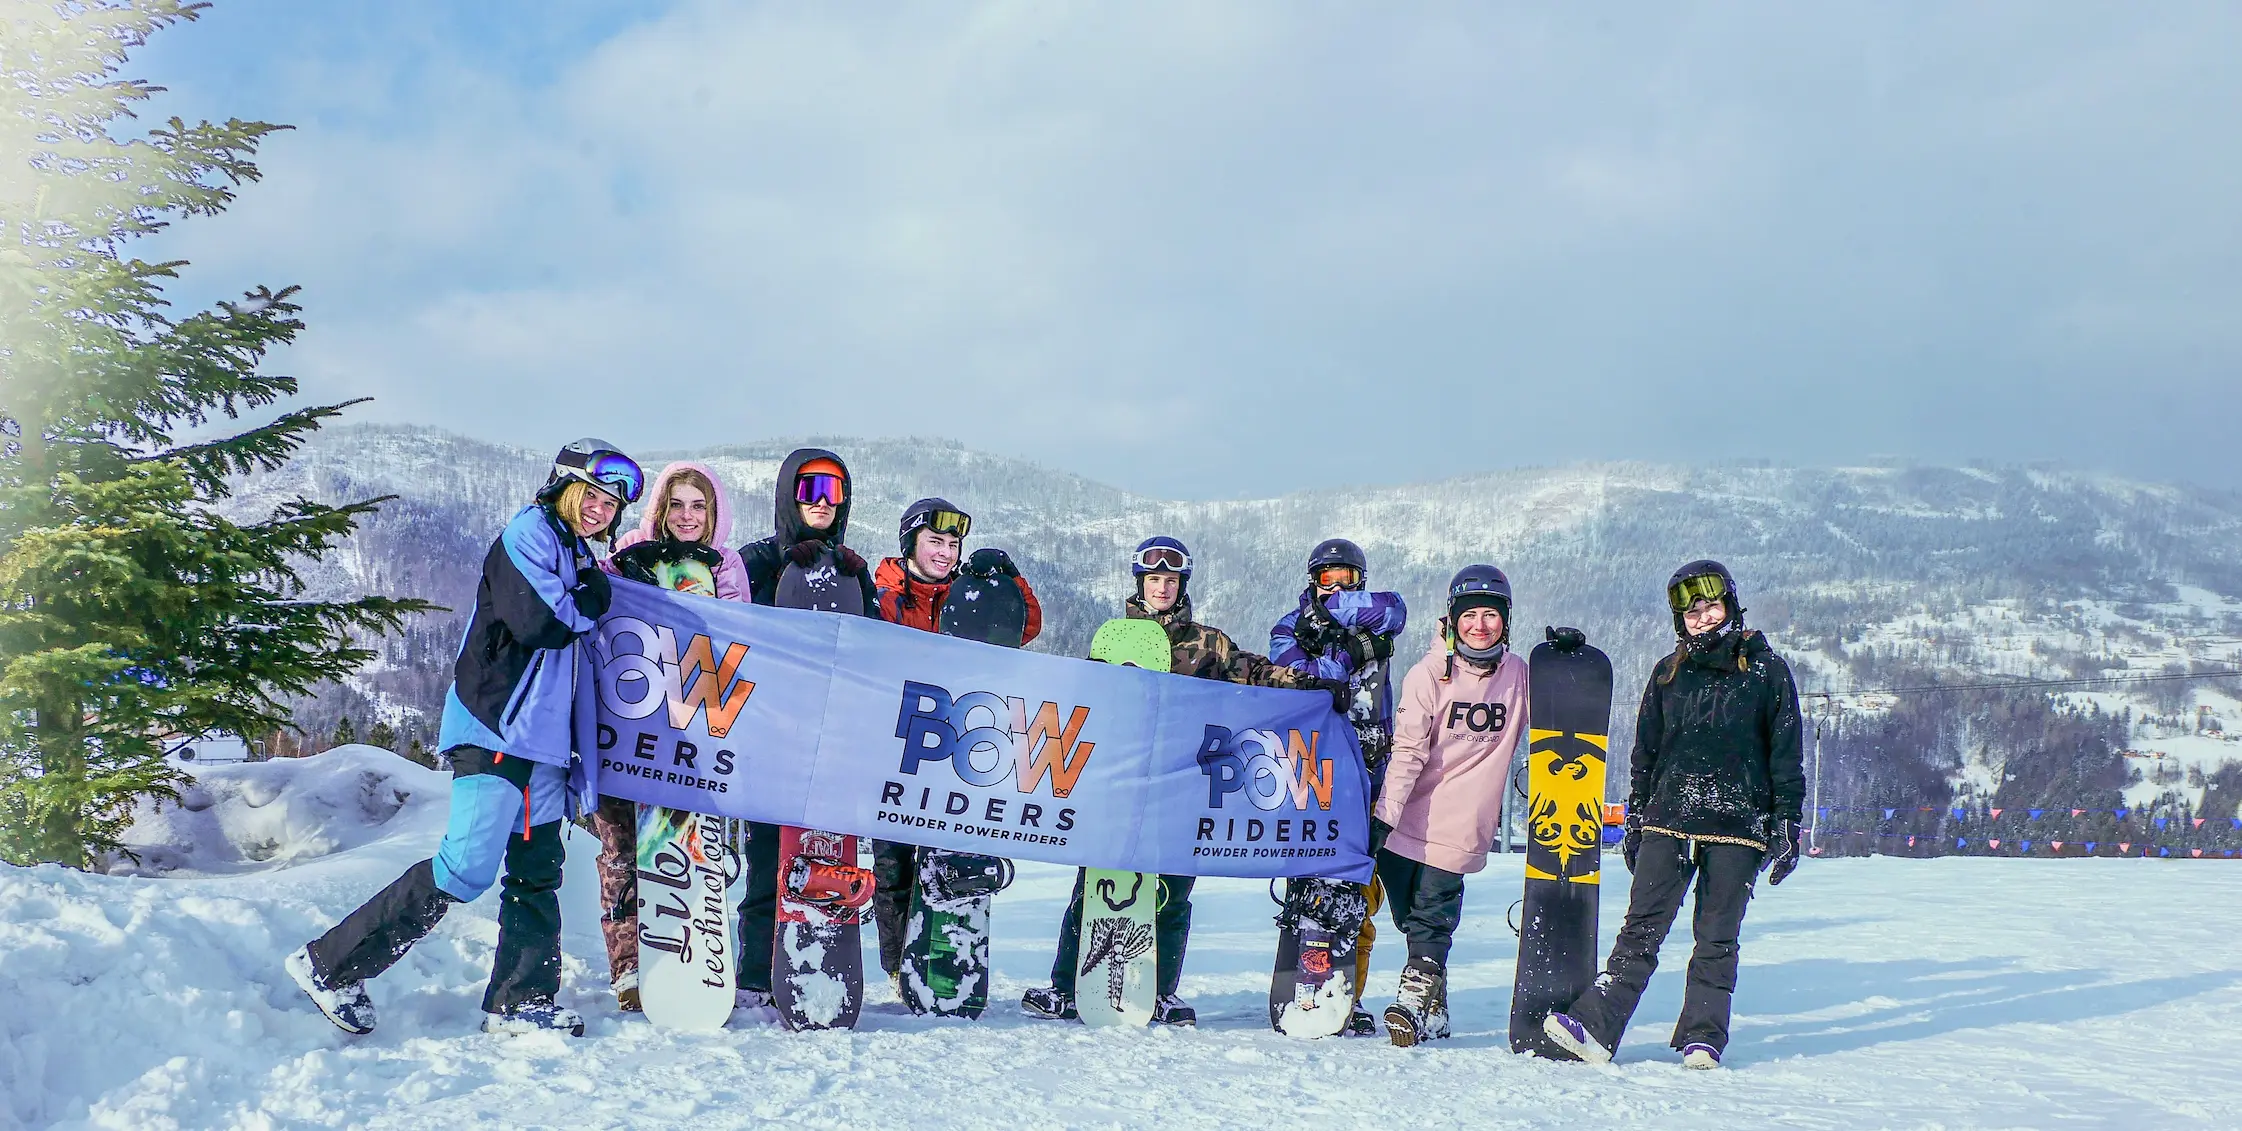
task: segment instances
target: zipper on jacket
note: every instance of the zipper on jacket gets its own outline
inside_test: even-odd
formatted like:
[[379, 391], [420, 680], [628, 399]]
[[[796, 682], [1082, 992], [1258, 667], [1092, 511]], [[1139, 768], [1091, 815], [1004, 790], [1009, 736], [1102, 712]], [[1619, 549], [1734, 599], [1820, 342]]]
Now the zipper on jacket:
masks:
[[514, 705], [501, 724], [510, 727], [525, 706], [531, 683], [541, 668], [544, 650], [540, 649], [533, 661], [531, 668], [525, 673]]

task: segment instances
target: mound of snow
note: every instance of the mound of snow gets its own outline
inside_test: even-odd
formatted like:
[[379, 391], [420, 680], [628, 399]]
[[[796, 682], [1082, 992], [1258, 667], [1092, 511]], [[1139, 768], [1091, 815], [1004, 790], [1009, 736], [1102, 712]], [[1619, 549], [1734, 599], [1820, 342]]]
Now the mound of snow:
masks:
[[108, 872], [119, 875], [219, 875], [287, 866], [351, 849], [406, 829], [442, 828], [451, 778], [375, 746], [352, 744], [304, 758], [201, 767], [192, 771], [193, 783], [182, 791], [181, 802], [142, 802], [124, 839], [132, 857], [120, 855], [108, 863]]

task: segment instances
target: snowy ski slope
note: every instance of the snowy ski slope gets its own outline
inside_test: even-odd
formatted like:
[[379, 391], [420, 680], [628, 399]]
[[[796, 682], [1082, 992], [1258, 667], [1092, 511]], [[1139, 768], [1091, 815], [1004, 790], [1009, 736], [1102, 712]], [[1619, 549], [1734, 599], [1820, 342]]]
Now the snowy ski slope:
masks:
[[[1502, 918], [1519, 885], [1518, 857], [1500, 857], [1471, 883], [1453, 973], [1456, 1040], [1412, 1051], [1364, 1041], [1295, 1042], [1267, 1032], [1263, 1013], [1273, 909], [1255, 881], [1202, 882], [1184, 991], [1202, 1013], [1198, 1031], [1099, 1032], [1022, 1018], [1017, 995], [1043, 977], [1070, 874], [1030, 863], [995, 906], [996, 1003], [981, 1023], [913, 1018], [877, 984], [859, 1031], [800, 1035], [754, 1026], [701, 1037], [667, 1036], [611, 1010], [598, 940], [591, 838], [569, 837], [565, 1000], [588, 1014], [588, 1037], [491, 1038], [473, 1031], [495, 930], [495, 895], [462, 909], [375, 986], [381, 1030], [353, 1040], [321, 1020], [280, 973], [280, 958], [430, 850], [441, 830], [449, 779], [366, 747], [348, 747], [313, 759], [206, 769], [189, 805], [144, 818], [132, 839], [160, 847], [137, 876], [0, 867], [0, 1127], [210, 1128], [724, 1127], [1375, 1126], [1507, 1128], [2232, 1127], [2242, 1123], [2242, 869], [2205, 863], [1964, 859], [1808, 861], [1782, 889], [1763, 890], [1748, 922], [1730, 1070], [1686, 1073], [1665, 1048], [1689, 944], [1681, 928], [1616, 1066], [1599, 1070], [1511, 1056], [1502, 1040], [1514, 943]], [[1374, 1006], [1391, 997], [1401, 948], [1379, 946], [1370, 989]], [[1624, 909], [1624, 886], [1605, 888], [1604, 942]]]

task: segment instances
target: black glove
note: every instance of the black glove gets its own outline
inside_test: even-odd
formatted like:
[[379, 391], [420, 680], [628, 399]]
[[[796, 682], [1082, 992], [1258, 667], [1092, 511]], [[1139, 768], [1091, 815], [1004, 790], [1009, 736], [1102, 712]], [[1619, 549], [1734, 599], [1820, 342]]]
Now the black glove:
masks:
[[658, 543], [641, 542], [616, 553], [611, 557], [610, 562], [620, 575], [628, 579], [648, 584], [659, 584], [651, 567], [660, 560]]
[[1763, 861], [1767, 866], [1770, 885], [1778, 885], [1794, 871], [1800, 859], [1801, 833], [1799, 822], [1787, 819], [1775, 822], [1771, 838], [1773, 843]]
[[1635, 871], [1642, 838], [1642, 819], [1639, 811], [1631, 803], [1624, 823], [1625, 831], [1622, 841], [1621, 848], [1624, 864], [1631, 874]]
[[1546, 639], [1555, 645], [1557, 650], [1569, 652], [1585, 646], [1588, 640], [1580, 629], [1569, 627], [1546, 627], [1545, 631]]
[[1324, 606], [1320, 598], [1311, 596], [1307, 604], [1297, 616], [1294, 627], [1295, 640], [1305, 652], [1312, 656], [1321, 654], [1343, 630]]
[[1392, 831], [1392, 827], [1373, 815], [1370, 821], [1369, 854], [1374, 858], [1382, 849], [1388, 837]]
[[964, 567], [964, 572], [981, 578], [1001, 576], [1015, 578], [1019, 576], [1018, 570], [1005, 551], [994, 547], [985, 547], [971, 554]]
[[860, 576], [866, 568], [866, 561], [853, 549], [843, 546], [837, 551], [837, 568], [842, 575], [850, 577]]
[[612, 588], [608, 575], [595, 566], [586, 566], [578, 569], [575, 586], [571, 591], [577, 610], [587, 618], [597, 620], [607, 612], [612, 602]]
[[805, 539], [794, 544], [787, 549], [786, 556], [794, 565], [806, 569], [814, 563], [821, 552], [826, 549], [826, 545], [822, 540], [812, 539]]
[[1354, 693], [1350, 681], [1315, 679], [1310, 682], [1313, 687], [1326, 691], [1331, 694], [1335, 711], [1343, 717], [1347, 715], [1351, 707]]
[[1336, 642], [1347, 657], [1350, 670], [1360, 670], [1377, 658], [1376, 637], [1359, 629], [1349, 629], [1341, 632]]

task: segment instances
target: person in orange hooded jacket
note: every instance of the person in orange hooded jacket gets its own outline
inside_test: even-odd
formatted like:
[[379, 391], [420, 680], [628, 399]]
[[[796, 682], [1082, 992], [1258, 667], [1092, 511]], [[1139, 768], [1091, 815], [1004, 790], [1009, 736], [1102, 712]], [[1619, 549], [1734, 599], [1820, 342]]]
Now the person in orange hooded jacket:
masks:
[[[899, 528], [900, 556], [883, 559], [873, 573], [881, 619], [930, 632], [939, 632], [938, 618], [964, 558], [963, 543], [971, 528], [971, 516], [939, 497], [916, 500], [904, 511]], [[873, 840], [876, 889], [873, 901], [881, 967], [892, 978], [899, 978], [912, 891], [917, 881], [918, 848], [910, 844]], [[1031, 586], [1001, 549], [985, 548], [975, 553], [978, 568], [992, 568], [1016, 583], [1027, 609], [1022, 645], [1037, 638], [1041, 625], [1041, 606]]]

